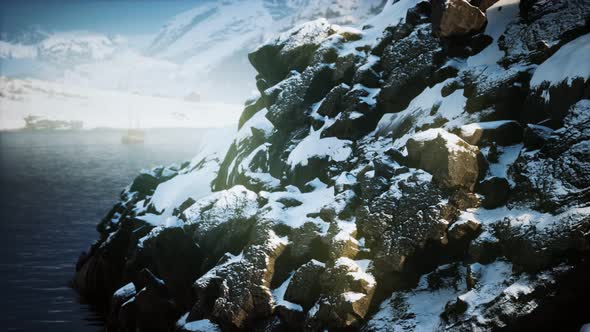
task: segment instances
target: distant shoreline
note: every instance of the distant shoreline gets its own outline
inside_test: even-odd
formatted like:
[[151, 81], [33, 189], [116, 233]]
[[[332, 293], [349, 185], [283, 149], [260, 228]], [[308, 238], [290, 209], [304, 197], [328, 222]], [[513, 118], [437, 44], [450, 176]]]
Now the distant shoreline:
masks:
[[[0, 128], [0, 133], [18, 132], [19, 133], [48, 133], [79, 132], [86, 132], [109, 131], [127, 131], [129, 128], [105, 127], [97, 127], [95, 128], [67, 129], [40, 129], [18, 128]], [[234, 126], [210, 127], [159, 127], [141, 128], [141, 130], [146, 131], [157, 131], [180, 130], [214, 130], [226, 128]]]

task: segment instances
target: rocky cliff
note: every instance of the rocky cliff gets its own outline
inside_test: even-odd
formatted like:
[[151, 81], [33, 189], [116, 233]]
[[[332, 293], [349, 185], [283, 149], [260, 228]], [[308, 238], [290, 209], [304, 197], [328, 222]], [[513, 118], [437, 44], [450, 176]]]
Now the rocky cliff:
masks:
[[590, 2], [582, 0], [418, 1], [389, 1], [381, 12], [358, 29], [340, 27], [321, 19], [296, 27], [248, 55], [256, 71], [259, 97], [247, 102], [239, 122], [239, 129], [226, 151], [200, 155], [185, 164], [148, 170], [135, 179], [98, 227], [101, 237], [79, 260], [74, 284], [82, 295], [108, 309], [108, 329], [114, 331], [199, 331], [230, 330], [495, 331], [575, 331], [590, 320], [587, 304], [590, 293], [590, 95]]

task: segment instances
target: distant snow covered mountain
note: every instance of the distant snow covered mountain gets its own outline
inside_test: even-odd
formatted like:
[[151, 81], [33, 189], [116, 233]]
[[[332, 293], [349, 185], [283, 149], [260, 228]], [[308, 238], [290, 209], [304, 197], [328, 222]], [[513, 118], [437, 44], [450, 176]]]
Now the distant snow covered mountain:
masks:
[[102, 60], [114, 54], [117, 49], [125, 45], [125, 39], [120, 36], [111, 37], [101, 34], [82, 31], [70, 31], [72, 32], [49, 33], [41, 35], [35, 35], [35, 38], [19, 38], [8, 40], [0, 41], [0, 58], [25, 59], [37, 59], [59, 65], [70, 65], [78, 63], [100, 60]]
[[[207, 2], [176, 16], [162, 28], [145, 51], [147, 55], [181, 64], [180, 77], [199, 77], [200, 86], [195, 87], [205, 95], [215, 98], [236, 98], [241, 101], [255, 88], [252, 82], [255, 74], [245, 56], [259, 45], [273, 36], [298, 24], [321, 17], [327, 18], [333, 24], [354, 25], [379, 12], [385, 4], [384, 0], [258, 0], [251, 1], [238, 0]], [[234, 92], [228, 97], [228, 91]]]
[[30, 29], [10, 38], [3, 37], [0, 41], [0, 74], [13, 77], [45, 79], [69, 85], [170, 97], [183, 98], [190, 95], [198, 95], [203, 101], [242, 103], [256, 88], [254, 84], [255, 71], [248, 61], [247, 54], [264, 42], [298, 24], [321, 17], [326, 17], [331, 24], [354, 25], [379, 12], [385, 4], [383, 0], [225, 0], [221, 1], [206, 1], [174, 17], [142, 46], [137, 46], [120, 36], [109, 36], [100, 33], [77, 31], [50, 33], [37, 28]]
[[386, 1], [380, 0], [257, 0], [252, 1], [238, 0], [216, 2], [208, 2], [180, 14], [167, 23], [157, 35], [147, 50], [149, 54], [173, 60], [201, 59], [205, 57], [206, 53], [214, 53], [220, 56], [226, 56], [245, 48], [251, 49], [274, 33], [288, 29], [299, 23], [312, 20], [319, 17], [326, 17], [331, 23], [340, 24], [355, 24], [380, 11]]

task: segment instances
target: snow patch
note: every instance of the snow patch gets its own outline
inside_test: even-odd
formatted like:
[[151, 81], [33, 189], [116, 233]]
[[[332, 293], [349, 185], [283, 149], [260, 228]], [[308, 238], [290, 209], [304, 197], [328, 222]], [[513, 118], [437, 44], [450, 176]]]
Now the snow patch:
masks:
[[352, 142], [348, 140], [342, 140], [335, 137], [320, 138], [322, 131], [329, 125], [327, 120], [323, 127], [315, 131], [312, 126], [309, 133], [291, 152], [288, 157], [287, 162], [293, 170], [298, 165], [307, 166], [309, 159], [315, 157], [326, 157], [331, 161], [339, 162], [347, 159], [352, 152]]
[[580, 77], [587, 81], [590, 77], [590, 62], [588, 59], [590, 55], [590, 34], [586, 34], [564, 45], [554, 54], [544, 62], [538, 66], [531, 80], [530, 86], [533, 88], [537, 87], [544, 82], [548, 82], [553, 86], [565, 81], [570, 86], [574, 79]]

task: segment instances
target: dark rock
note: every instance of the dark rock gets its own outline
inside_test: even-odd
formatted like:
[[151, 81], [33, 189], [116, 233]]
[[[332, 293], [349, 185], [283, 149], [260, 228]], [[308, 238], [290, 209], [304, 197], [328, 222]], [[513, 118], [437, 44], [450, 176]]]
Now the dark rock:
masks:
[[467, 220], [466, 222], [458, 224], [453, 224], [449, 229], [448, 234], [449, 238], [453, 240], [472, 239], [476, 237], [479, 233], [481, 229], [481, 225], [478, 221], [472, 220]]
[[153, 282], [149, 282], [146, 287], [139, 291], [135, 297], [136, 317], [136, 325], [139, 330], [167, 330], [171, 328], [181, 315], [181, 312], [173, 300], [168, 297], [163, 293], [162, 288], [165, 289], [165, 285]]
[[272, 313], [272, 296], [268, 289], [274, 273], [274, 262], [286, 247], [270, 229], [270, 225], [262, 223], [252, 229], [250, 236], [251, 240], [239, 256], [235, 256], [211, 269], [207, 274], [196, 280], [193, 286], [197, 301], [193, 307], [187, 319], [189, 322], [210, 316], [224, 328], [245, 328], [249, 326], [257, 319], [267, 317]]
[[289, 35], [283, 35], [279, 37], [272, 43], [266, 44], [249, 54], [248, 57], [251, 63], [256, 70], [273, 85], [283, 79], [289, 71], [294, 70], [301, 72], [310, 64], [314, 54], [322, 40], [335, 32], [327, 21], [323, 20], [316, 20], [289, 31]]
[[442, 50], [440, 46], [439, 40], [432, 36], [431, 30], [427, 27], [421, 26], [406, 36], [386, 46], [381, 59], [381, 64], [384, 74], [384, 83], [377, 99], [384, 109], [383, 111], [387, 113], [394, 113], [403, 110], [415, 96], [419, 94], [426, 86], [428, 81], [433, 74], [437, 66], [441, 64], [440, 54]]
[[477, 7], [483, 12], [485, 13], [486, 10], [497, 2], [499, 1], [497, 0], [469, 0], [470, 4]]
[[335, 117], [341, 110], [342, 105], [341, 101], [344, 94], [350, 90], [349, 86], [345, 84], [340, 84], [333, 88], [326, 96], [318, 109], [317, 113], [323, 116]]
[[529, 150], [533, 150], [542, 148], [545, 144], [554, 130], [550, 128], [540, 125], [528, 124], [524, 131], [524, 135], [523, 140], [525, 148]]
[[521, 153], [509, 171], [516, 184], [512, 195], [509, 204], [527, 205], [534, 209], [545, 212], [557, 213], [589, 201], [590, 167], [590, 102], [582, 100], [571, 108], [564, 120], [564, 127], [553, 132], [543, 147], [539, 150], [528, 153]]
[[484, 200], [482, 202], [482, 206], [487, 209], [493, 209], [505, 205], [508, 199], [511, 190], [509, 182], [505, 178], [495, 177], [491, 177], [480, 182], [477, 187], [478, 192], [485, 196]]
[[[203, 254], [199, 246], [195, 244], [192, 234], [186, 233], [182, 228], [176, 227], [162, 229], [156, 236], [150, 237], [143, 242], [143, 247], [138, 254], [137, 260], [143, 260], [151, 262], [152, 270], [162, 278], [170, 295], [181, 309], [187, 310], [191, 307], [194, 300], [191, 294], [185, 291], [190, 287], [192, 283], [199, 275], [203, 258]], [[144, 285], [138, 285], [138, 290], [146, 286]]]
[[452, 221], [455, 217], [455, 210], [451, 207], [443, 204], [442, 192], [431, 184], [429, 175], [420, 171], [414, 171], [411, 175], [401, 180], [395, 180], [388, 191], [367, 202], [368, 206], [361, 208], [357, 216], [357, 226], [361, 236], [365, 238], [366, 246], [370, 248], [375, 258], [376, 267], [381, 271], [403, 271], [406, 260], [430, 241], [439, 242], [444, 241], [447, 225], [443, 220]]
[[516, 144], [522, 142], [523, 136], [523, 130], [520, 124], [515, 121], [505, 120], [507, 121], [484, 122], [465, 125], [461, 127], [461, 138], [471, 145], [481, 146], [492, 142], [502, 146], [506, 146]]
[[507, 52], [503, 62], [512, 63], [527, 61], [534, 63], [541, 63], [550, 56], [560, 47], [566, 43], [590, 31], [587, 20], [590, 14], [590, 4], [586, 1], [578, 1], [558, 0], [552, 1], [524, 0], [520, 2], [521, 15], [524, 19], [509, 24], [504, 34], [499, 38], [498, 43], [501, 50]]
[[307, 316], [306, 324], [306, 328], [313, 329], [319, 326], [327, 326], [334, 329], [341, 329], [357, 326], [360, 322], [368, 313], [371, 301], [375, 291], [376, 282], [373, 276], [365, 271], [353, 260], [346, 258], [340, 258], [335, 261], [333, 266], [327, 267], [326, 273], [322, 274], [320, 280], [322, 293], [327, 294], [318, 300]]
[[324, 264], [314, 260], [312, 260], [298, 268], [291, 279], [284, 296], [285, 300], [301, 305], [305, 311], [308, 311], [318, 299], [320, 295], [320, 276], [325, 270]]
[[466, 190], [455, 190], [449, 198], [449, 203], [453, 206], [460, 210], [465, 210], [471, 208], [477, 208], [481, 206], [481, 199], [475, 194]]

